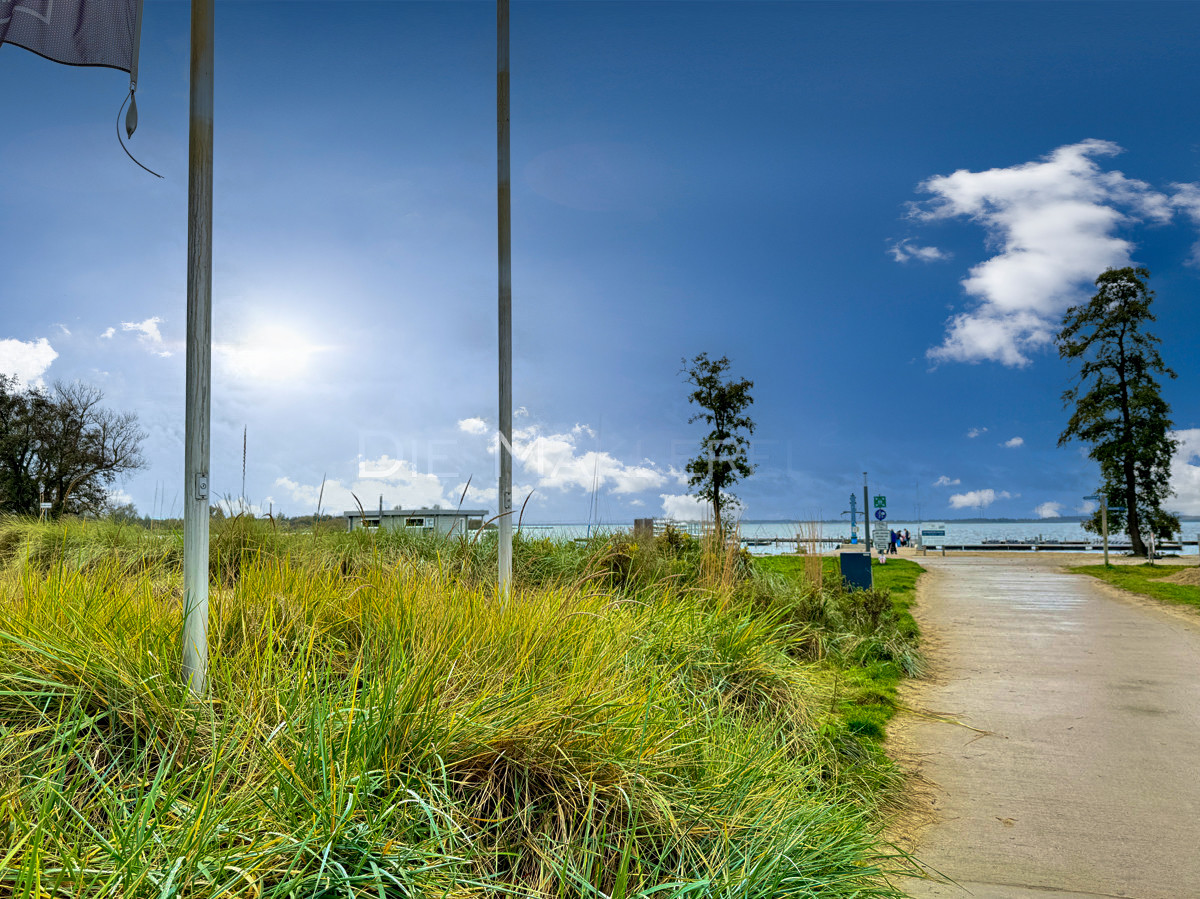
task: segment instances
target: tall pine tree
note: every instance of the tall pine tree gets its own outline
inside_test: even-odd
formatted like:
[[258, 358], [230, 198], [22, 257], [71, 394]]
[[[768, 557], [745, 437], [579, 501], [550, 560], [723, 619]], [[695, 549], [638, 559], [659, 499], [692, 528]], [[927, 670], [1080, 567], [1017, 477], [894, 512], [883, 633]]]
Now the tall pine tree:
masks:
[[[1162, 396], [1158, 375], [1175, 378], [1176, 374], [1164, 364], [1158, 349], [1159, 339], [1146, 329], [1156, 319], [1149, 309], [1154, 296], [1147, 286], [1148, 269], [1127, 267], [1107, 270], [1096, 279], [1097, 292], [1088, 303], [1068, 308], [1057, 337], [1060, 357], [1079, 364], [1078, 383], [1063, 393], [1064, 406], [1075, 409], [1058, 441], [1061, 446], [1075, 439], [1090, 446], [1089, 456], [1100, 465], [1101, 489], [1110, 506], [1125, 507], [1126, 511], [1110, 513], [1109, 528], [1128, 531], [1135, 555], [1146, 555], [1146, 536], [1168, 536], [1180, 527], [1178, 518], [1165, 511], [1162, 504], [1172, 493], [1169, 484], [1170, 461], [1178, 443], [1171, 436], [1170, 408]], [[1094, 531], [1100, 527], [1099, 513], [1083, 526]]]

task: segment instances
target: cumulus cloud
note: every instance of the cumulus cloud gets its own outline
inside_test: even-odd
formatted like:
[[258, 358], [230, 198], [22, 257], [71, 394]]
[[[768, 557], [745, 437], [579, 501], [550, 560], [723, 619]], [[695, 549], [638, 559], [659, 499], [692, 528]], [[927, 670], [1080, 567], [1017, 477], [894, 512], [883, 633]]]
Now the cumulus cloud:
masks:
[[[713, 517], [711, 503], [696, 496], [685, 494], [660, 494], [659, 497], [662, 502], [662, 517], [679, 521], [694, 521], [709, 520]], [[737, 518], [744, 512], [745, 506], [738, 498], [731, 496], [722, 496], [722, 513]]]
[[15, 339], [0, 339], [0, 373], [15, 377], [20, 387], [40, 386], [44, 383], [42, 377], [58, 354], [45, 337], [30, 341], [23, 341]]
[[418, 508], [439, 505], [448, 508], [456, 507], [462, 490], [450, 497], [439, 476], [418, 471], [413, 462], [384, 455], [374, 459], [359, 459], [357, 478], [346, 480], [331, 478], [325, 481], [323, 492], [321, 483], [304, 483], [285, 476], [277, 478], [275, 485], [283, 490], [293, 503], [304, 509], [315, 510], [319, 499], [323, 512], [336, 514], [356, 508], [355, 495], [368, 509], [377, 508], [382, 493], [385, 508]]
[[475, 435], [481, 435], [486, 434], [489, 430], [487, 423], [481, 417], [470, 417], [458, 421], [458, 428], [465, 433]]
[[966, 434], [966, 438], [973, 439], [989, 431], [987, 427], [978, 428], [972, 427]]
[[951, 495], [949, 499], [950, 506], [955, 509], [968, 508], [986, 508], [999, 499], [1009, 499], [1013, 496], [1007, 491], [996, 491], [990, 488], [970, 491], [964, 493]]
[[904, 263], [909, 261], [930, 262], [944, 260], [950, 258], [951, 254], [936, 247], [930, 246], [920, 246], [915, 244], [910, 240], [906, 239], [890, 243], [888, 251], [896, 262]]
[[1023, 446], [1024, 442], [1023, 438], [1019, 436], [1015, 436], [1000, 444], [1004, 447], [1009, 448], [1015, 448]]
[[149, 351], [161, 357], [168, 357], [172, 356], [172, 350], [168, 348], [159, 328], [164, 319], [154, 316], [139, 322], [122, 322], [121, 327], [123, 331], [133, 332], [137, 335], [139, 342], [146, 346]]
[[1044, 502], [1036, 507], [1034, 511], [1037, 516], [1042, 519], [1057, 518], [1061, 516], [1062, 503], [1054, 502]]
[[1172, 510], [1188, 515], [1200, 515], [1200, 428], [1175, 430], [1171, 435], [1180, 442], [1171, 465], [1169, 483], [1175, 495], [1168, 500], [1167, 505]]
[[684, 494], [679, 495], [665, 494], [659, 494], [662, 501], [662, 514], [664, 518], [680, 521], [698, 521], [707, 518], [711, 518], [711, 505], [695, 496]]
[[[596, 433], [586, 425], [577, 424], [568, 431], [548, 434], [540, 425], [532, 424], [526, 427], [514, 429], [512, 447], [514, 463], [533, 482], [532, 487], [563, 491], [574, 488], [586, 491], [605, 490], [615, 494], [632, 494], [663, 487], [678, 476], [673, 470], [664, 470], [649, 459], [636, 463], [626, 463], [605, 451], [583, 450], [579, 445], [581, 440], [593, 438]], [[486, 431], [486, 425], [480, 430], [476, 419], [465, 419], [459, 422], [459, 428], [467, 433], [480, 434]], [[493, 455], [498, 449], [498, 436], [493, 436], [489, 450]]]
[[[1200, 184], [1192, 183], [1178, 183], [1171, 186], [1174, 192], [1171, 198], [1171, 204], [1185, 214], [1196, 228], [1200, 231]], [[1191, 265], [1200, 267], [1200, 239], [1193, 246], [1188, 262]]]
[[115, 327], [107, 327], [99, 336], [104, 339], [110, 339], [114, 336], [115, 332]]
[[958, 486], [962, 481], [958, 478], [952, 479], [945, 475], [941, 475], [932, 485], [936, 487], [951, 486]]
[[994, 361], [1009, 366], [1024, 366], [1030, 362], [1030, 354], [1051, 344], [1062, 312], [1081, 296], [1101, 270], [1130, 264], [1131, 243], [1115, 233], [1120, 226], [1139, 221], [1166, 222], [1172, 217], [1172, 202], [1167, 196], [1120, 172], [1103, 170], [1096, 160], [1122, 152], [1118, 145], [1104, 140], [1088, 140], [1058, 148], [1040, 160], [986, 171], [963, 170], [930, 178], [918, 187], [933, 198], [911, 207], [911, 218], [927, 222], [965, 218], [983, 226], [989, 244], [1000, 252], [972, 268], [962, 283], [965, 293], [975, 301], [972, 309], [950, 317], [943, 342], [926, 353], [933, 362], [969, 362]]
[[1091, 515], [1098, 508], [1098, 504], [1096, 502], [1089, 500], [1085, 500], [1075, 507], [1076, 512], [1082, 515]]

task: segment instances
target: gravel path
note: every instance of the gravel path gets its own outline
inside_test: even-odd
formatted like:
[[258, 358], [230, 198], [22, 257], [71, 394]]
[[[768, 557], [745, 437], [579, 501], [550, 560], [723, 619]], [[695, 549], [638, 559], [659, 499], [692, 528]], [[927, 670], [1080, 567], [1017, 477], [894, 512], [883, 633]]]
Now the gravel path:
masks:
[[1086, 577], [1063, 573], [1064, 558], [1006, 556], [928, 557], [917, 608], [930, 662], [930, 678], [910, 684], [902, 700], [911, 708], [942, 718], [898, 715], [891, 745], [903, 764], [914, 765], [927, 786], [924, 804], [906, 823], [920, 860], [957, 884], [907, 879], [902, 885], [915, 897], [971, 896], [992, 899], [1061, 895], [1171, 899], [1200, 896], [1200, 614], [1128, 596]]

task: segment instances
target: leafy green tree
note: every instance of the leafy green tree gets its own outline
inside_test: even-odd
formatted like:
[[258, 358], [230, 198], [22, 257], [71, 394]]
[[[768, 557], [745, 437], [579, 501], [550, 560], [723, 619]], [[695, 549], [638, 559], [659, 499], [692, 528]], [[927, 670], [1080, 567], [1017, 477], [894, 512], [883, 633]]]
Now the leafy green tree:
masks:
[[78, 383], [55, 383], [51, 389], [21, 387], [14, 379], [0, 374], [0, 511], [36, 516], [42, 497], [52, 504], [51, 514], [101, 514], [109, 504], [109, 490], [118, 478], [145, 466], [140, 447], [146, 435], [139, 427], [136, 414], [115, 412], [101, 405], [103, 394], [98, 388]]
[[711, 429], [701, 442], [701, 454], [688, 462], [689, 486], [698, 489], [695, 494], [711, 503], [717, 528], [724, 528], [723, 512], [728, 498], [737, 499], [729, 490], [729, 486], [751, 474], [755, 467], [748, 461], [749, 436], [756, 427], [745, 411], [754, 401], [750, 393], [754, 382], [745, 379], [734, 380], [724, 377], [731, 367], [727, 356], [713, 361], [706, 353], [700, 353], [691, 360], [683, 359], [685, 379], [693, 389], [688, 398], [700, 410], [689, 418], [689, 423], [703, 420]]
[[[1101, 491], [1111, 506], [1124, 506], [1128, 511], [1110, 513], [1109, 528], [1127, 530], [1135, 555], [1146, 555], [1146, 536], [1168, 536], [1179, 528], [1179, 519], [1163, 509], [1163, 502], [1170, 496], [1169, 467], [1178, 442], [1171, 437], [1170, 407], [1162, 397], [1158, 376], [1177, 377], [1164, 363], [1157, 348], [1160, 340], [1146, 329], [1156, 319], [1149, 309], [1154, 295], [1147, 285], [1148, 269], [1127, 267], [1107, 270], [1096, 279], [1097, 292], [1088, 303], [1068, 308], [1057, 337], [1060, 357], [1079, 365], [1078, 383], [1063, 393], [1064, 406], [1075, 408], [1058, 442], [1061, 446], [1075, 439], [1090, 446], [1089, 456], [1100, 465]], [[1099, 512], [1083, 526], [1092, 531], [1100, 530]]]

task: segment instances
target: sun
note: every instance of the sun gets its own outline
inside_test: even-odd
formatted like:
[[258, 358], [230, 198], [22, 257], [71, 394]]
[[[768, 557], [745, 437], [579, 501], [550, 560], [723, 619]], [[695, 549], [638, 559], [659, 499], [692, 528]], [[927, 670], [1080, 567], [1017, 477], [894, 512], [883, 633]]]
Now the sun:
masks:
[[290, 326], [271, 323], [254, 327], [243, 337], [236, 341], [214, 344], [214, 353], [219, 361], [234, 378], [249, 382], [288, 382], [302, 379], [313, 367], [314, 361], [325, 348], [314, 342], [300, 330]]

